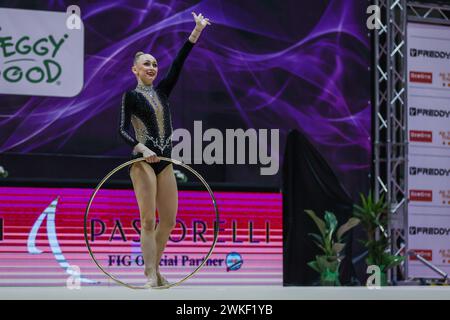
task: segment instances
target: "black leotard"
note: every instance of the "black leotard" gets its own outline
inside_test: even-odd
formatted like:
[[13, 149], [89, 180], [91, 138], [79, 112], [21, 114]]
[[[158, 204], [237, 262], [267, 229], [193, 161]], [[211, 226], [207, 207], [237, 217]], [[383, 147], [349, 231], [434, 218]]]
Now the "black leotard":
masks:
[[[183, 65], [194, 44], [187, 39], [173, 61], [166, 76], [155, 86], [150, 86], [138, 85], [134, 90], [125, 92], [122, 97], [119, 131], [124, 140], [134, 148], [140, 141], [159, 156], [170, 158], [172, 149], [172, 124], [168, 98], [177, 81]], [[159, 174], [169, 163], [165, 161], [161, 161], [157, 163], [150, 163], [144, 161], [154, 169], [155, 174]], [[131, 159], [142, 157], [142, 153], [137, 153], [133, 150]], [[130, 126], [131, 121], [135, 133], [135, 137], [127, 132]]]

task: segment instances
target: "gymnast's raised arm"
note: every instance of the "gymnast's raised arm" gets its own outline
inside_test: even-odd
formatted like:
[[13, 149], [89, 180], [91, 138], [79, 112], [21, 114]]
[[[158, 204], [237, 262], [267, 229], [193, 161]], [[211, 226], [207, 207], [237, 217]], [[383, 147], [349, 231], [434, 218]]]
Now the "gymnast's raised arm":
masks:
[[208, 18], [204, 18], [202, 14], [197, 15], [193, 12], [192, 12], [196, 24], [188, 39], [185, 42], [182, 47], [177, 54], [168, 71], [165, 77], [161, 80], [157, 86], [160, 92], [164, 94], [168, 98], [177, 81], [183, 65], [193, 46], [199, 38], [203, 30], [206, 26], [211, 24]]

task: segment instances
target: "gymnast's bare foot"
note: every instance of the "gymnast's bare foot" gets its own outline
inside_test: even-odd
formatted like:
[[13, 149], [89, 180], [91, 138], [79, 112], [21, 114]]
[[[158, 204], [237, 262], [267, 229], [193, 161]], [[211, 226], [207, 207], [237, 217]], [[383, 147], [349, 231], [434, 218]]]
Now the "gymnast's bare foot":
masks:
[[147, 278], [147, 283], [143, 286], [147, 288], [157, 287], [159, 286], [158, 279], [159, 279], [155, 270], [149, 269], [145, 269], [144, 273]]
[[158, 282], [159, 286], [166, 286], [170, 284], [168, 280], [163, 276], [161, 274], [158, 269], [157, 274]]

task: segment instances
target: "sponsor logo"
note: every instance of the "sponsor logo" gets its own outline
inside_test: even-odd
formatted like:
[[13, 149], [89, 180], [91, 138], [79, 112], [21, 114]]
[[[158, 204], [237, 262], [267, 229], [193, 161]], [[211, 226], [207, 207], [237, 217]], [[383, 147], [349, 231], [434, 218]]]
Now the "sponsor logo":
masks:
[[450, 144], [450, 131], [439, 131], [439, 135], [442, 139], [443, 140], [442, 142], [445, 146], [446, 140], [449, 146]]
[[410, 56], [413, 57], [424, 57], [431, 58], [446, 59], [450, 59], [450, 52], [446, 51], [429, 50], [425, 50], [421, 49], [411, 48], [410, 51]]
[[[96, 241], [107, 241], [112, 242], [117, 240], [124, 243], [131, 242], [139, 243], [140, 227], [140, 218], [133, 219], [129, 225], [124, 225], [120, 218], [116, 219], [110, 225], [110, 221], [104, 221], [100, 219], [92, 218], [90, 221], [90, 240], [92, 243]], [[170, 234], [168, 240], [169, 242], [178, 243], [185, 241], [187, 239], [191, 240], [195, 243], [199, 242], [206, 243], [208, 240], [206, 235], [209, 228], [219, 229], [219, 231], [223, 231], [226, 223], [225, 221], [215, 222], [210, 226], [206, 221], [194, 220], [188, 223], [181, 219], [176, 218], [176, 228], [181, 227], [181, 232], [176, 234]], [[219, 236], [218, 242], [223, 243], [229, 241], [233, 243], [240, 243], [244, 242], [253, 243], [260, 243], [262, 240], [255, 239], [257, 232], [253, 221], [248, 221], [248, 237], [242, 237], [242, 235], [238, 235], [238, 230], [241, 230], [243, 226], [241, 222], [232, 221], [230, 228], [232, 233], [231, 239], [227, 240]], [[266, 220], [265, 227], [265, 242], [270, 244], [270, 223]], [[130, 228], [130, 233], [125, 231]], [[112, 228], [111, 232], [105, 232]]]
[[423, 72], [411, 71], [410, 74], [410, 82], [425, 83], [432, 83], [432, 73], [430, 72]]
[[46, 219], [46, 226], [45, 230], [48, 240], [48, 244], [56, 261], [57, 261], [62, 269], [70, 276], [67, 281], [68, 287], [75, 285], [80, 282], [87, 283], [99, 283], [97, 281], [86, 278], [81, 275], [79, 267], [75, 265], [71, 265], [64, 255], [59, 244], [59, 241], [57, 237], [56, 226], [56, 210], [59, 199], [59, 196], [53, 200], [49, 206], [44, 210], [36, 220], [29, 234], [27, 242], [27, 249], [29, 254], [36, 255], [44, 253], [44, 251], [38, 248], [36, 244], [36, 239], [43, 223]]
[[[55, 83], [60, 77], [63, 69], [61, 63], [57, 60], [66, 40], [69, 36], [66, 34], [60, 37], [51, 35], [37, 39], [32, 39], [28, 34], [19, 39], [15, 39], [10, 36], [0, 38], [0, 47], [3, 57], [4, 64], [2, 70], [2, 80], [10, 83], [27, 82], [32, 84], [41, 83]], [[36, 61], [35, 56], [43, 57], [41, 65]], [[42, 43], [50, 44], [46, 47]], [[30, 67], [30, 61], [34, 63]], [[15, 51], [10, 48], [16, 48]]]
[[443, 263], [450, 263], [450, 249], [441, 249], [440, 248], [439, 253], [441, 256]]
[[445, 204], [447, 199], [447, 203], [450, 204], [450, 190], [440, 190], [439, 193], [441, 197], [443, 203]]
[[410, 190], [409, 192], [410, 200], [412, 201], [431, 202], [432, 202], [432, 190]]
[[422, 235], [420, 234], [427, 235], [443, 235], [448, 236], [450, 233], [450, 228], [440, 227], [434, 227], [410, 226], [409, 229], [409, 234], [412, 235]]
[[409, 171], [410, 175], [419, 175], [438, 176], [449, 176], [450, 174], [450, 169], [436, 168], [432, 168], [414, 167], [410, 167]]
[[235, 252], [230, 252], [232, 253], [227, 254], [226, 259], [227, 268], [227, 272], [230, 271], [235, 271], [241, 268], [243, 261], [242, 257], [239, 253]]
[[409, 133], [409, 138], [411, 142], [432, 142], [433, 140], [433, 138], [432, 131], [414, 130], [410, 130]]
[[449, 110], [435, 109], [428, 109], [411, 107], [409, 110], [409, 115], [412, 116], [421, 116], [432, 117], [445, 118], [449, 118], [450, 116], [450, 112]]
[[0, 8], [1, 33], [0, 38], [0, 93], [47, 96], [73, 97], [81, 91], [83, 86], [84, 44], [84, 30], [70, 30], [66, 28], [66, 15], [62, 12], [57, 12]]
[[[124, 255], [108, 255], [108, 267], [121, 267], [140, 266], [144, 266], [144, 260], [142, 254]], [[204, 258], [194, 258], [188, 255], [184, 255], [178, 256], [179, 255], [170, 256], [164, 255], [164, 257], [161, 257], [160, 266], [199, 266], [204, 262]], [[211, 258], [206, 261], [205, 265], [215, 267], [221, 267], [225, 265], [225, 259], [221, 258], [217, 258], [213, 259]]]
[[[422, 257], [426, 260], [428, 261], [432, 261], [432, 250], [426, 249], [413, 249], [414, 252]], [[412, 261], [417, 261], [419, 260], [416, 256], [412, 255], [410, 257], [411, 262]], [[410, 227], [410, 231], [412, 227]]]

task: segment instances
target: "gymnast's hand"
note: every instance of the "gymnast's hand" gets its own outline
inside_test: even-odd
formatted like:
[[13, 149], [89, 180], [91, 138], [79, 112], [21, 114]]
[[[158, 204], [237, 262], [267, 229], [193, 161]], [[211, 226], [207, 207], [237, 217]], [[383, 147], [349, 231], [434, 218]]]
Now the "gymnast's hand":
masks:
[[208, 18], [204, 18], [202, 14], [196, 15], [195, 12], [192, 12], [196, 25], [189, 38], [189, 42], [196, 43], [206, 25], [211, 25]]
[[195, 12], [192, 12], [194, 19], [196, 23], [196, 29], [199, 29], [197, 30], [202, 31], [206, 26], [207, 25], [211, 25], [208, 18], [204, 18], [204, 17], [201, 13], [198, 15], [195, 14]]
[[143, 156], [148, 163], [155, 163], [160, 161], [160, 160], [156, 154], [156, 153], [151, 150], [148, 147], [147, 150], [144, 150], [143, 155]]
[[157, 157], [156, 153], [151, 150], [146, 146], [142, 143], [139, 143], [135, 146], [134, 151], [138, 153], [142, 153], [144, 158], [145, 158], [145, 161], [151, 163], [158, 162], [161, 160]]

